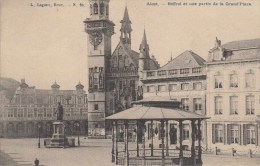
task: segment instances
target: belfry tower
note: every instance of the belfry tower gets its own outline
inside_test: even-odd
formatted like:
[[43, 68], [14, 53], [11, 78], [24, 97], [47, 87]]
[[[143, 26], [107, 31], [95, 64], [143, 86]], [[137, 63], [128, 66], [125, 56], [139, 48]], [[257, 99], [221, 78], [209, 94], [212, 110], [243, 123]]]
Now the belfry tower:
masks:
[[132, 30], [131, 26], [131, 22], [129, 18], [127, 6], [125, 8], [123, 20], [120, 21], [121, 25], [121, 29], [120, 30], [121, 34], [120, 39], [123, 43], [124, 45], [128, 47], [128, 49], [131, 49], [131, 34]]
[[114, 28], [115, 24], [109, 20], [109, 0], [89, 0], [90, 4], [90, 17], [84, 21], [85, 25], [85, 30], [88, 35], [87, 37], [88, 55], [88, 65], [89, 71], [88, 76], [89, 80], [88, 99], [88, 136], [93, 138], [100, 137], [105, 137], [105, 128], [106, 106], [106, 70], [107, 60], [110, 55], [111, 57], [111, 37], [114, 33]]

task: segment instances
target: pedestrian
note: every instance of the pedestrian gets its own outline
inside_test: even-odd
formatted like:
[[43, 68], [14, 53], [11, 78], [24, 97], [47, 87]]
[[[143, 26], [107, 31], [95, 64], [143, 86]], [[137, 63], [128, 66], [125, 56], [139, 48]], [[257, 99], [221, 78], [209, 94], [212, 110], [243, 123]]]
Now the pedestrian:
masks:
[[39, 160], [36, 158], [34, 162], [35, 166], [39, 166]]

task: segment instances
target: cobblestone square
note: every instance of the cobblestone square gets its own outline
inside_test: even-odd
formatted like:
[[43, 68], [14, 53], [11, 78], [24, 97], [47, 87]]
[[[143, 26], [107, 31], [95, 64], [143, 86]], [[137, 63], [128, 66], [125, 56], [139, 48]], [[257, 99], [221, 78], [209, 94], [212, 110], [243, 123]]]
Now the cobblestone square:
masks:
[[[112, 166], [111, 159], [111, 146], [112, 144], [110, 139], [85, 139], [81, 137], [81, 147], [67, 148], [66, 149], [60, 148], [47, 148], [43, 147], [43, 141], [41, 141], [41, 148], [37, 148], [37, 139], [0, 139], [0, 166], [32, 166], [34, 162], [35, 158], [39, 158], [41, 166], [82, 166], [80, 165], [89, 166]], [[260, 165], [260, 158], [249, 158], [245, 157], [241, 158], [237, 157], [227, 156], [203, 155], [203, 166], [228, 166], [232, 165], [241, 166], [255, 166]], [[5, 157], [10, 156], [9, 160]]]

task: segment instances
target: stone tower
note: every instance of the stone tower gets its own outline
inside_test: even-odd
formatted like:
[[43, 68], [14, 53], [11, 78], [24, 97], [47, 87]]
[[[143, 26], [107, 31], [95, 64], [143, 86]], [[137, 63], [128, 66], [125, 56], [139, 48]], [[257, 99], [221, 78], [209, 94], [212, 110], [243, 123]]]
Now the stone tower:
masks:
[[142, 99], [143, 97], [143, 84], [140, 80], [143, 76], [143, 71], [146, 70], [150, 70], [150, 59], [149, 50], [149, 46], [147, 42], [146, 33], [144, 29], [144, 32], [141, 44], [140, 43], [139, 51], [140, 49], [138, 64], [138, 73], [139, 77], [138, 88], [138, 94], [137, 96], [138, 100]]
[[107, 60], [111, 55], [111, 37], [114, 33], [114, 28], [115, 24], [109, 20], [109, 0], [89, 0], [90, 4], [90, 17], [84, 21], [85, 25], [85, 30], [87, 34], [88, 56], [88, 65], [89, 71], [88, 75], [89, 79], [88, 110], [88, 136], [93, 138], [98, 137], [105, 137], [105, 128], [106, 106], [106, 70]]

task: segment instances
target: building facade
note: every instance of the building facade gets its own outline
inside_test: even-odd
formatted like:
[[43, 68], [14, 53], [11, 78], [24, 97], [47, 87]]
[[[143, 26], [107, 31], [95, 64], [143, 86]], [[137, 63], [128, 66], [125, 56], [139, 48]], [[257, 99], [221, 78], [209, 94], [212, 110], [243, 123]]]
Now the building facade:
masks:
[[237, 41], [227, 43], [222, 45], [220, 40], [216, 39], [215, 45], [216, 46], [209, 51], [209, 57], [206, 64], [207, 76], [207, 89], [206, 93], [207, 97], [207, 116], [211, 117], [207, 123], [208, 147], [213, 148], [217, 147], [224, 150], [229, 148], [242, 149], [253, 149], [259, 146], [260, 137], [259, 126], [257, 123], [257, 118], [260, 114], [260, 39]]
[[56, 82], [51, 86], [51, 90], [36, 89], [34, 86], [29, 86], [22, 78], [20, 85], [18, 85], [16, 90], [8, 88], [2, 87], [1, 91], [0, 120], [0, 137], [7, 137], [11, 138], [24, 137], [37, 137], [39, 132], [42, 137], [50, 137], [52, 134], [52, 122], [56, 120], [57, 118], [56, 114], [58, 102], [60, 102], [63, 106], [64, 111], [63, 115], [66, 126], [65, 131], [67, 135], [74, 135], [78, 134], [85, 135], [87, 134], [87, 96], [83, 88], [85, 87], [81, 84], [76, 85], [75, 90], [60, 90], [60, 86]]
[[[143, 98], [149, 98], [157, 96], [162, 97], [167, 101], [171, 100], [173, 101], [177, 101], [181, 103], [181, 108], [185, 111], [193, 112], [202, 115], [206, 115], [206, 96], [205, 92], [206, 88], [206, 71], [204, 65], [205, 60], [198, 55], [192, 51], [185, 51], [179, 55], [175, 58], [170, 60], [168, 63], [157, 70], [143, 71], [140, 80], [142, 82], [143, 90]], [[170, 145], [178, 145], [177, 138], [179, 138], [179, 124], [173, 121], [169, 121], [169, 137], [171, 138]], [[191, 129], [192, 131], [191, 123], [184, 121], [183, 124], [183, 144], [185, 148], [190, 149], [191, 145]], [[202, 123], [201, 129], [202, 133], [202, 139], [203, 147], [206, 143], [206, 127], [203, 121]], [[151, 124], [147, 124], [148, 126]]]
[[[89, 128], [88, 133], [89, 137], [105, 137], [105, 135], [111, 135], [111, 124], [105, 121], [105, 117], [126, 109], [131, 107], [131, 101], [134, 101], [138, 98], [142, 98], [141, 88], [138, 89], [138, 82], [139, 78], [138, 74], [141, 70], [156, 69], [159, 65], [155, 59], [150, 58], [149, 53], [149, 49], [145, 33], [143, 38], [139, 53], [131, 49], [132, 38], [131, 37], [132, 30], [127, 8], [126, 7], [123, 18], [121, 21], [121, 27], [120, 31], [121, 35], [117, 46], [114, 51], [112, 51], [111, 44], [111, 38], [114, 33], [114, 28], [115, 24], [109, 20], [109, 0], [92, 0], [90, 3], [90, 17], [85, 20], [85, 28], [88, 38], [88, 68], [89, 74], [88, 78], [89, 82], [88, 107], [88, 126]], [[141, 57], [139, 54], [145, 55]]]

